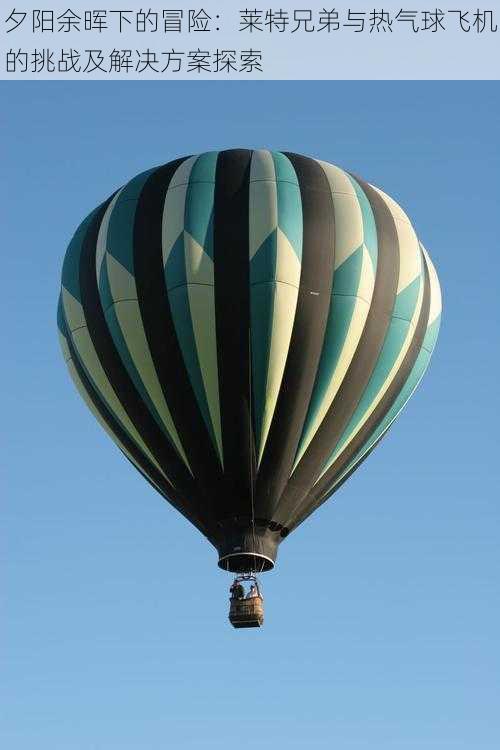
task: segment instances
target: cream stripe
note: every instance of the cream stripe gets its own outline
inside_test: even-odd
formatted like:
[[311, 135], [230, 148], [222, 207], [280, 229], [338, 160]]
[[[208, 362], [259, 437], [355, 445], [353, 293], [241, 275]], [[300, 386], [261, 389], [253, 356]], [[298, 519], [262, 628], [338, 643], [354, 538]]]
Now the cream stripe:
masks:
[[168, 259], [173, 247], [179, 236], [184, 233], [185, 206], [189, 176], [194, 165], [198, 157], [192, 157], [182, 163], [176, 172], [167, 191], [163, 210], [162, 229], [162, 245], [163, 265], [166, 267]]
[[422, 266], [420, 248], [420, 244], [413, 227], [406, 215], [397, 203], [382, 191], [375, 188], [378, 193], [386, 204], [394, 220], [397, 233], [400, 250], [400, 264], [397, 294], [407, 287], [422, 271]]
[[99, 286], [102, 263], [104, 259], [107, 247], [108, 230], [111, 216], [117, 202], [124, 189], [122, 187], [112, 200], [106, 210], [103, 217], [99, 228], [96, 246], [96, 275], [98, 286]]
[[204, 249], [189, 232], [184, 231], [184, 250], [186, 274], [186, 280], [188, 284], [199, 284], [214, 285], [214, 268], [213, 261], [207, 254]]
[[86, 320], [84, 314], [83, 308], [80, 302], [63, 286], [62, 289], [62, 303], [69, 333], [86, 325]]
[[412, 222], [410, 220], [408, 216], [398, 203], [386, 193], [382, 190], [375, 186], [371, 185], [379, 194], [387, 204], [394, 218], [400, 221], [405, 222], [412, 226]]
[[142, 382], [160, 418], [165, 429], [178, 451], [187, 467], [192, 474], [191, 469], [162, 390], [150, 352], [143, 326], [138, 301], [134, 299], [115, 302], [113, 308], [128, 350]]
[[398, 238], [400, 250], [400, 265], [397, 292], [398, 295], [414, 281], [416, 277], [422, 273], [422, 261], [419, 243], [412, 226], [396, 218], [395, 222]]
[[363, 216], [356, 192], [348, 175], [341, 169], [325, 162], [320, 162], [328, 180], [332, 194], [334, 210], [335, 252], [334, 264], [335, 270], [360, 247], [364, 240]]
[[[278, 217], [277, 186], [275, 182], [266, 182], [262, 181], [249, 184], [249, 256], [251, 261], [262, 244], [272, 232], [276, 230], [278, 225]], [[254, 165], [254, 160], [262, 161], [255, 156], [252, 160], [252, 166], [256, 169]], [[272, 158], [269, 154], [271, 161], [272, 163]]]
[[[115, 434], [109, 427], [98, 411], [95, 407], [79, 377], [71, 356], [66, 363], [71, 377], [80, 395], [97, 421], [105, 431], [139, 471], [145, 471], [137, 463], [127, 449]], [[158, 486], [148, 475], [150, 481], [161, 494], [164, 494]]]
[[169, 185], [169, 190], [177, 188], [181, 186], [185, 186], [189, 181], [191, 171], [195, 163], [198, 159], [200, 155], [194, 155], [182, 162], [174, 174]]
[[433, 323], [440, 314], [442, 309], [442, 302], [440, 285], [436, 271], [432, 261], [423, 245], [420, 245], [422, 251], [428, 268], [430, 285], [430, 302], [429, 325]]
[[298, 295], [298, 288], [285, 283], [274, 282], [274, 290], [273, 313], [269, 360], [266, 379], [265, 398], [262, 421], [262, 428], [260, 437], [258, 459], [259, 465], [263, 454], [280, 389], [289, 348], [295, 315]]
[[106, 251], [105, 255], [107, 272], [111, 296], [115, 303], [114, 309], [122, 335], [135, 367], [144, 386], [161, 420], [165, 430], [177, 449], [187, 467], [191, 471], [188, 460], [183, 448], [170, 411], [162, 390], [150, 352], [137, 298], [137, 289], [134, 276], [112, 255]]
[[301, 268], [301, 262], [297, 256], [286, 234], [278, 227], [277, 232], [276, 263], [275, 280], [281, 282], [294, 286], [298, 288], [300, 284]]
[[371, 258], [367, 247], [363, 243], [363, 257], [361, 275], [357, 291], [357, 296], [366, 301], [371, 303], [375, 286], [375, 272]]
[[267, 150], [259, 149], [253, 151], [250, 170], [250, 181], [260, 180], [276, 180], [276, 176], [273, 157], [271, 152]]
[[262, 419], [261, 432], [258, 438], [258, 464], [261, 461], [281, 385], [293, 327], [301, 272], [301, 263], [288, 238], [278, 226], [278, 190], [273, 155], [267, 151], [255, 151], [252, 158], [250, 179], [258, 181], [249, 183], [249, 205], [250, 225], [249, 229], [250, 261], [254, 257], [264, 241], [274, 232], [276, 244], [276, 266], [273, 279], [269, 276], [269, 282], [273, 283], [273, 293], [272, 318]]
[[71, 359], [71, 353], [68, 344], [66, 336], [59, 330], [58, 331], [59, 341], [65, 362]]
[[220, 460], [223, 466], [223, 456], [218, 375], [216, 336], [215, 306], [214, 287], [210, 285], [188, 284], [187, 290], [192, 324], [199, 365], [203, 381], [207, 402]]
[[321, 160], [317, 160], [323, 169], [327, 177], [332, 193], [336, 193], [345, 194], [355, 198], [357, 197], [350, 178], [344, 170], [337, 166]]
[[134, 276], [111, 254], [107, 252], [105, 254], [106, 268], [111, 295], [113, 301], [137, 298], [137, 290]]

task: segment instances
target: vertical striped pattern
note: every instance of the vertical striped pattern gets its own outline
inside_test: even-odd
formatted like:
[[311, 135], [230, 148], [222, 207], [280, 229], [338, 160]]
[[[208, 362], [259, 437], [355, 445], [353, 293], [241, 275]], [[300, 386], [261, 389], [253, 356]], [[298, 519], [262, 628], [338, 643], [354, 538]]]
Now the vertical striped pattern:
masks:
[[230, 150], [180, 159], [135, 177], [83, 221], [69, 245], [64, 262], [58, 320], [61, 345], [71, 377], [92, 413], [125, 455], [148, 481], [216, 545], [230, 523], [249, 529], [253, 521], [284, 537], [343, 484], [383, 437], [412, 394], [428, 366], [439, 329], [441, 306], [438, 277], [405, 212], [382, 191], [330, 164], [294, 154], [264, 151]]

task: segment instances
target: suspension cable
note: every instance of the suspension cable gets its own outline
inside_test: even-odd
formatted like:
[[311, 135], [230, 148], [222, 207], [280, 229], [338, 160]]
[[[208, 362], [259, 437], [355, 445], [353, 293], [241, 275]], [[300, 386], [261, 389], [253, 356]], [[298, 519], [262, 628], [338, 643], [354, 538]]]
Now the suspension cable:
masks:
[[252, 558], [253, 564], [252, 573], [257, 573], [256, 550], [255, 518], [254, 497], [254, 456], [252, 434], [252, 416], [251, 409], [252, 397], [251, 358], [252, 354], [251, 349], [251, 332], [249, 327], [248, 338], [248, 355], [249, 369], [248, 373], [249, 379], [249, 383], [248, 426], [249, 449], [250, 465], [250, 494], [251, 508], [252, 530], [253, 552]]

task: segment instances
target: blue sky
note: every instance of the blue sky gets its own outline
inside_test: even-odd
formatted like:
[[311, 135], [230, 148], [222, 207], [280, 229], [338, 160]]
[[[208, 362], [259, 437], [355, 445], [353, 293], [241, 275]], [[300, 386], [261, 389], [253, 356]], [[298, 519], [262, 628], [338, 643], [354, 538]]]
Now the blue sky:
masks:
[[[2, 455], [4, 495], [1, 563], [4, 598], [0, 737], [8, 750], [137, 750], [209, 748], [341, 748], [345, 750], [496, 749], [499, 745], [499, 606], [498, 313], [499, 248], [498, 243], [500, 91], [498, 83], [295, 83], [3, 83], [2, 277], [3, 361], [0, 377], [3, 399]], [[215, 550], [135, 473], [87, 412], [69, 380], [58, 349], [55, 315], [62, 258], [74, 228], [85, 214], [135, 173], [183, 154], [234, 146], [263, 147], [298, 151], [344, 166], [384, 189], [406, 208], [437, 267], [443, 288], [444, 312], [440, 339], [425, 380], [388, 436], [342, 490], [282, 545], [276, 570], [263, 576], [267, 624], [259, 631], [232, 631], [226, 620], [227, 575], [217, 568]]]

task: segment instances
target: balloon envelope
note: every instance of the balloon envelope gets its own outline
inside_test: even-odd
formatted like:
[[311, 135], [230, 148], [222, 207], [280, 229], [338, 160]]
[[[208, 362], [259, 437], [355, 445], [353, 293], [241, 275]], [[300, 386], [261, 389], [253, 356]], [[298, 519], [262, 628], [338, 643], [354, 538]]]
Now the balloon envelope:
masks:
[[138, 175], [93, 211], [79, 226], [68, 248], [64, 262], [58, 319], [62, 348], [74, 383], [98, 421], [144, 477], [218, 548], [220, 566], [235, 571], [270, 569], [274, 564], [278, 544], [337, 489], [377, 444], [415, 389], [429, 362], [439, 328], [441, 305], [437, 275], [406, 214], [392, 199], [371, 185], [333, 165], [296, 154], [264, 151], [230, 150], [183, 158]]

